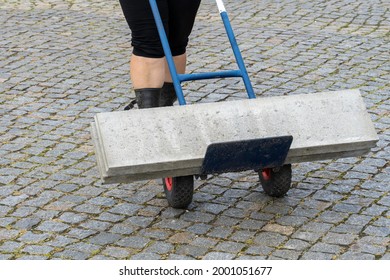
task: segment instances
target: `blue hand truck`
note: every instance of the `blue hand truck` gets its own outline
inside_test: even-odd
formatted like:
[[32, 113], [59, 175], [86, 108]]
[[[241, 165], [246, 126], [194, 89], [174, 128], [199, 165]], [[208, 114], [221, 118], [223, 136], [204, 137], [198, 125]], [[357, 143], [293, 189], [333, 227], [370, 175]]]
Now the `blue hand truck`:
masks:
[[[284, 164], [293, 139], [291, 135], [286, 136], [265, 138], [259, 139], [251, 139], [243, 141], [219, 143], [211, 144], [207, 149], [202, 168], [201, 174], [196, 174], [187, 176], [163, 178], [164, 191], [169, 204], [174, 208], [187, 208], [192, 201], [194, 189], [194, 176], [205, 177], [209, 174], [218, 174], [228, 172], [236, 172], [253, 169], [259, 174], [260, 181], [265, 192], [272, 197], [281, 197], [285, 195], [290, 188], [292, 175], [291, 164]], [[186, 103], [181, 83], [187, 81], [222, 78], [237, 77], [242, 78], [249, 99], [256, 98], [239, 48], [226, 11], [224, 4], [222, 0], [216, 0], [220, 15], [227, 35], [234, 54], [238, 69], [204, 73], [178, 74], [174, 62], [167, 37], [157, 5], [156, 0], [149, 0], [171, 76], [180, 106], [186, 105]], [[277, 166], [270, 168], [267, 166]]]

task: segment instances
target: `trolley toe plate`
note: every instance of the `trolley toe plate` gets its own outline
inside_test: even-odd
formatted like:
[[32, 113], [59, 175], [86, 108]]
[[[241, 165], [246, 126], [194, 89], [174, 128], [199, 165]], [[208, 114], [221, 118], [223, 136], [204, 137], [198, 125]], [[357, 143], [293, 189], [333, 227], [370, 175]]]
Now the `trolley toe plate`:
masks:
[[286, 158], [293, 139], [293, 136], [283, 136], [279, 137], [271, 137], [256, 139], [218, 143], [214, 143], [208, 146], [202, 166], [201, 174], [211, 174], [231, 172], [236, 172], [248, 170], [259, 170], [265, 168], [269, 168], [278, 166], [282, 166]]

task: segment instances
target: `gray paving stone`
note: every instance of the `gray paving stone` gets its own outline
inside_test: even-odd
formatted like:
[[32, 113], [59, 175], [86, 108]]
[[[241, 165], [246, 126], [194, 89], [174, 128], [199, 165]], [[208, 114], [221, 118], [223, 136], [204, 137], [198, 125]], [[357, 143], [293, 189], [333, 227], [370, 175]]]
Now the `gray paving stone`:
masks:
[[44, 255], [48, 254], [53, 251], [54, 248], [49, 246], [43, 245], [28, 245], [22, 249], [22, 253], [23, 252], [31, 254]]
[[89, 254], [84, 252], [77, 251], [66, 249], [64, 251], [58, 252], [53, 255], [56, 258], [62, 259], [79, 260], [84, 260], [88, 258]]
[[250, 220], [245, 220], [243, 221], [238, 225], [240, 229], [257, 230], [261, 229], [266, 223], [261, 221], [249, 219]]
[[386, 248], [383, 247], [383, 246], [371, 244], [363, 243], [358, 243], [353, 246], [352, 246], [351, 250], [358, 252], [366, 253], [374, 255], [381, 256], [386, 252]]
[[89, 242], [93, 244], [100, 245], [106, 245], [111, 244], [119, 240], [121, 237], [120, 235], [111, 233], [101, 232], [103, 233], [98, 233], [98, 234], [88, 239]]
[[187, 256], [180, 255], [174, 254], [170, 254], [168, 258], [166, 259], [171, 260], [194, 260], [195, 258]]
[[239, 230], [241, 231], [235, 231], [230, 237], [230, 239], [235, 241], [242, 242], [246, 243], [254, 237], [256, 233], [253, 231], [243, 230]]
[[209, 238], [199, 237], [195, 237], [193, 241], [189, 244], [196, 246], [209, 248], [207, 247], [214, 247], [218, 242], [218, 240], [217, 239]]
[[198, 222], [207, 223], [211, 221], [215, 218], [215, 215], [199, 212], [186, 212], [180, 217], [183, 219], [190, 222], [195, 222], [200, 223]]
[[359, 253], [355, 252], [349, 252], [349, 251], [341, 255], [339, 259], [344, 260], [375, 260], [375, 256], [370, 254]]
[[386, 253], [381, 259], [382, 260], [390, 260], [390, 253]]
[[21, 202], [26, 200], [28, 196], [24, 194], [17, 196], [9, 196], [1, 200], [0, 203], [1, 204], [8, 206], [14, 206], [20, 203]]
[[219, 252], [209, 252], [211, 253], [207, 253], [203, 258], [203, 260], [230, 260], [234, 259], [235, 255], [234, 254]]
[[364, 226], [356, 225], [341, 224], [331, 230], [332, 232], [344, 234], [353, 234], [357, 235], [358, 234], [362, 231], [363, 227]]
[[141, 204], [145, 203], [149, 201], [155, 197], [155, 194], [152, 192], [139, 192], [139, 193], [132, 195], [131, 196], [126, 198], [126, 202], [127, 201], [132, 203]]
[[70, 212], [65, 212], [59, 217], [59, 221], [60, 220], [64, 222], [72, 224], [76, 224], [81, 222], [88, 218], [87, 217], [87, 216], [82, 214], [78, 214]]
[[[277, 97], [257, 101], [241, 100], [219, 104], [213, 102], [201, 104], [197, 106], [176, 106], [172, 108], [156, 108], [142, 112], [135, 110], [123, 112], [97, 114], [92, 125], [93, 137], [101, 176], [104, 181], [116, 182], [157, 178], [162, 177], [161, 169], [168, 176], [182, 176], [199, 173], [199, 169], [207, 147], [209, 143], [258, 138], [285, 131], [282, 135], [294, 134], [294, 142], [290, 150], [287, 162], [295, 162], [333, 158], [333, 152], [341, 157], [362, 154], [362, 150], [372, 148], [378, 139], [358, 92], [346, 91], [334, 93], [329, 97], [331, 93], [296, 96], [292, 96], [288, 98]], [[144, 123], [145, 119], [165, 120], [160, 124], [154, 123], [153, 131], [158, 132], [167, 130], [162, 128], [168, 124], [166, 120], [169, 120], [169, 126], [180, 128], [180, 132], [175, 137], [172, 133], [170, 142], [164, 136], [162, 142], [155, 141], [147, 145], [148, 149], [141, 149], [136, 145], [128, 145], [131, 138], [132, 143], [146, 143], [150, 137], [147, 131], [150, 127], [151, 123]], [[281, 121], [277, 126], [278, 132], [266, 131], [262, 125], [260, 130], [240, 129], [247, 127], [250, 121], [250, 127], [260, 127], [254, 122], [255, 118], [260, 119], [268, 118]], [[313, 128], [317, 128], [316, 123], [326, 121], [330, 124], [321, 126], [322, 130], [317, 134], [322, 136], [320, 146], [313, 132]], [[208, 137], [187, 139], [185, 135], [190, 135], [196, 128]], [[284, 120], [280, 120], [280, 113], [273, 115], [277, 111], [282, 111], [286, 108], [295, 108], [284, 113]], [[125, 122], [127, 127], [132, 127], [137, 133], [129, 133], [121, 127]], [[173, 147], [167, 148], [167, 143], [180, 143], [181, 147]], [[311, 128], [309, 133], [310, 137], [306, 137], [304, 127]], [[230, 126], [233, 122], [235, 128], [240, 128], [239, 132], [232, 130]], [[348, 139], [357, 139], [344, 146], [338, 143], [347, 143]], [[183, 118], [192, 125], [182, 126]], [[341, 119], [350, 119], [345, 122], [337, 121]], [[293, 118], [294, 124], [287, 124]], [[161, 154], [165, 149], [171, 152]], [[163, 167], [170, 165], [170, 171]], [[333, 127], [325, 132], [325, 127]], [[295, 125], [299, 118], [300, 126]], [[191, 131], [186, 131], [187, 127], [191, 127]], [[246, 112], [251, 112], [250, 119]], [[322, 137], [327, 134], [327, 141]], [[158, 154], [163, 155], [163, 159], [159, 158]], [[336, 119], [331, 121], [330, 115]], [[242, 117], [236, 119], [237, 114]], [[256, 135], [250, 131], [257, 131]], [[362, 122], [368, 125], [361, 126]], [[233, 196], [239, 196], [238, 192]], [[335, 124], [341, 127], [336, 128]]]
[[184, 209], [180, 209], [171, 208], [167, 209], [162, 212], [161, 213], [161, 217], [166, 218], [179, 218], [185, 211]]
[[218, 214], [222, 212], [228, 208], [228, 206], [226, 205], [217, 204], [213, 203], [207, 203], [200, 205], [198, 208], [198, 210], [203, 211], [201, 210], [208, 212], [212, 214]]
[[81, 196], [69, 195], [68, 195], [61, 197], [60, 200], [66, 202], [76, 203], [78, 204], [86, 200], [86, 198]]
[[99, 230], [102, 231], [107, 230], [110, 226], [111, 228], [112, 224], [108, 222], [99, 221], [95, 220], [89, 220], [81, 224], [80, 225], [80, 226], [86, 229], [94, 230], [99, 231]]
[[268, 259], [264, 256], [254, 256], [246, 255], [242, 255], [237, 258], [235, 259], [240, 260], [263, 260]]
[[26, 256], [22, 256], [18, 258], [16, 259], [18, 260], [44, 260], [48, 259], [48, 257], [40, 255], [24, 255]]
[[18, 238], [18, 241], [23, 242], [29, 244], [36, 244], [41, 242], [49, 238], [51, 235], [46, 233], [40, 234], [36, 234], [32, 232], [26, 232]]
[[0, 205], [0, 214], [4, 215], [11, 211], [12, 209], [11, 207], [7, 206]]
[[229, 241], [227, 242], [222, 242], [218, 244], [215, 248], [216, 250], [230, 253], [234, 253], [236, 254], [240, 252], [245, 246], [245, 244], [237, 242], [233, 242]]
[[96, 231], [94, 230], [88, 230], [77, 228], [73, 228], [66, 234], [69, 235], [71, 237], [78, 239], [84, 239], [96, 233]]
[[120, 221], [124, 219], [124, 216], [112, 214], [110, 213], [105, 212], [101, 214], [97, 217], [97, 219], [109, 222], [116, 222]]
[[343, 196], [337, 193], [324, 190], [321, 190], [317, 191], [313, 197], [313, 198], [321, 201], [325, 201], [334, 202], [339, 200], [343, 198]]
[[298, 239], [310, 242], [315, 242], [320, 239], [323, 234], [324, 233], [318, 232], [302, 231], [298, 231], [292, 235], [292, 237]]
[[134, 255], [129, 259], [134, 260], [160, 260], [161, 258], [161, 256], [157, 254], [153, 253], [139, 253]]
[[359, 213], [363, 206], [359, 205], [350, 204], [344, 203], [338, 203], [340, 204], [336, 204], [333, 208], [333, 210], [340, 212], [349, 213]]
[[271, 259], [274, 257], [281, 258], [279, 259], [295, 260], [299, 259], [301, 252], [299, 252], [291, 250], [277, 250], [272, 253], [272, 255], [268, 258]]
[[19, 250], [23, 245], [24, 244], [20, 242], [10, 241], [5, 241], [0, 247], [0, 251], [4, 253], [14, 253], [14, 252]]
[[302, 226], [301, 229], [307, 231], [321, 233], [325, 233], [329, 231], [332, 226], [331, 224], [325, 223], [311, 222]]
[[154, 218], [150, 217], [134, 216], [129, 218], [125, 221], [135, 226], [145, 228], [149, 226], [154, 220]]
[[276, 220], [277, 223], [281, 225], [288, 226], [300, 226], [307, 222], [308, 219], [306, 217], [294, 216], [284, 216]]
[[118, 245], [124, 247], [128, 247], [136, 249], [141, 249], [145, 247], [150, 241], [150, 239], [149, 238], [134, 236], [130, 237], [126, 237], [122, 239], [117, 242]]
[[202, 257], [206, 255], [208, 251], [208, 248], [195, 246], [189, 245], [180, 245], [175, 252], [179, 255], [189, 256], [193, 258], [198, 258]]
[[386, 227], [370, 226], [369, 226], [364, 230], [364, 234], [365, 233], [369, 235], [384, 237], [388, 237], [390, 233], [390, 228]]
[[288, 250], [293, 250], [302, 251], [310, 247], [310, 243], [297, 239], [289, 239], [283, 246], [283, 248], [290, 249]]
[[309, 249], [310, 251], [319, 252], [325, 253], [336, 254], [340, 253], [342, 249], [340, 246], [336, 245], [329, 244], [323, 243], [317, 243]]
[[168, 220], [163, 220], [155, 225], [158, 228], [165, 229], [180, 230], [186, 228], [192, 224], [188, 222], [180, 219], [180, 220], [172, 220], [166, 219]]
[[186, 230], [188, 231], [199, 235], [204, 234], [209, 231], [212, 227], [209, 225], [201, 223], [198, 223], [188, 227]]
[[378, 204], [386, 206], [390, 206], [390, 196], [386, 196], [382, 198], [378, 201]]
[[0, 218], [0, 226], [4, 227], [4, 228], [9, 225], [15, 222], [16, 220], [16, 218], [13, 218], [10, 217], [6, 218]]
[[74, 208], [74, 210], [87, 214], [97, 214], [101, 213], [102, 210], [100, 206], [88, 204], [87, 203], [78, 206]]
[[69, 226], [65, 224], [60, 222], [49, 221], [45, 221], [41, 223], [36, 229], [40, 231], [53, 232], [62, 232], [69, 228]]
[[358, 236], [353, 234], [344, 234], [334, 233], [330, 232], [322, 238], [322, 241], [328, 243], [340, 245], [349, 245], [354, 242], [354, 240], [358, 238]]
[[299, 259], [306, 260], [331, 260], [333, 257], [333, 255], [331, 254], [319, 252], [313, 252], [309, 251], [309, 252], [304, 253], [302, 257]]
[[46, 244], [53, 247], [64, 247], [68, 245], [69, 244], [76, 242], [76, 240], [74, 239], [62, 236], [58, 236], [51, 240], [45, 243]]
[[232, 227], [236, 225], [242, 221], [242, 219], [229, 217], [221, 215], [219, 217], [218, 215], [214, 223], [214, 224], [220, 226], [230, 226]]
[[231, 228], [219, 227], [215, 227], [215, 228], [207, 233], [207, 236], [214, 238], [226, 238], [231, 234], [233, 230]]
[[110, 230], [110, 232], [114, 233], [127, 235], [132, 234], [135, 230], [136, 232], [136, 228], [130, 225], [119, 224], [115, 224]]
[[79, 243], [74, 243], [67, 247], [69, 248], [69, 249], [83, 252], [91, 254], [95, 253], [95, 252], [100, 250], [100, 246], [93, 244], [91, 244], [83, 242], [77, 242]]
[[12, 259], [13, 256], [10, 254], [2, 254], [1, 252], [0, 256], [0, 260], [8, 260]]
[[6, 175], [1, 175], [0, 178], [0, 183], [3, 185], [9, 184], [10, 183], [16, 179], [17, 177], [18, 176]]
[[40, 223], [41, 219], [37, 218], [24, 218], [19, 220], [18, 220], [14, 225], [15, 228], [20, 229], [29, 230], [33, 228], [35, 226]]
[[285, 241], [288, 239], [284, 236], [278, 233], [270, 232], [261, 232], [254, 238], [254, 242], [255, 244], [267, 246], [272, 247], [277, 247]]
[[[94, 197], [92, 200], [92, 202], [98, 201], [99, 199], [95, 197], [99, 195], [103, 192], [103, 190], [95, 187], [88, 186], [83, 188], [82, 188], [73, 193], [76, 195], [89, 196], [90, 196]], [[101, 204], [95, 203], [90, 203], [92, 204], [103, 205]], [[100, 198], [101, 201], [102, 198]]]
[[[116, 247], [108, 247], [102, 251], [102, 254], [107, 255], [105, 256], [112, 257], [118, 259], [126, 259], [131, 253], [132, 252], [128, 249]], [[93, 256], [95, 257], [91, 259], [95, 259], [96, 256]]]
[[38, 211], [34, 213], [34, 217], [35, 216], [43, 220], [48, 220], [52, 219], [57, 216], [59, 212], [58, 211], [50, 210], [38, 210]]
[[230, 208], [223, 212], [223, 215], [225, 215], [229, 217], [241, 219], [246, 217], [247, 214], [245, 210], [241, 209], [234, 208]]
[[35, 198], [27, 200], [24, 203], [24, 205], [36, 207], [42, 207], [50, 202], [53, 198], [49, 197], [40, 197], [42, 196]]
[[350, 216], [346, 222], [346, 223], [354, 225], [362, 225], [362, 226], [366, 225], [371, 221], [372, 217], [370, 216], [354, 214]]
[[132, 216], [135, 212], [141, 208], [141, 206], [133, 204], [127, 203], [122, 203], [124, 204], [120, 204], [110, 209], [109, 211], [116, 214], [127, 215]]
[[145, 252], [151, 253], [155, 253], [160, 255], [169, 253], [170, 252], [174, 250], [174, 246], [172, 244], [166, 243], [162, 241], [158, 241], [148, 246], [145, 250]]

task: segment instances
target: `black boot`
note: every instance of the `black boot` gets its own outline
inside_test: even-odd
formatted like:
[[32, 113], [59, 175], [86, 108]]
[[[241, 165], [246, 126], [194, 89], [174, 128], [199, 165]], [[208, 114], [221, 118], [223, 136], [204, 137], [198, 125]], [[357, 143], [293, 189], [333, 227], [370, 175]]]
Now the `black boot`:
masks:
[[173, 83], [171, 83], [165, 82], [162, 88], [160, 96], [159, 106], [162, 107], [169, 106], [173, 106], [173, 103], [177, 100], [177, 96], [175, 91]]
[[147, 108], [159, 107], [159, 102], [161, 89], [159, 88], [144, 88], [142, 89], [135, 89], [135, 91], [136, 99], [131, 102], [128, 106], [126, 106], [124, 110], [129, 110], [133, 108], [136, 102], [138, 104], [138, 108], [140, 109]]

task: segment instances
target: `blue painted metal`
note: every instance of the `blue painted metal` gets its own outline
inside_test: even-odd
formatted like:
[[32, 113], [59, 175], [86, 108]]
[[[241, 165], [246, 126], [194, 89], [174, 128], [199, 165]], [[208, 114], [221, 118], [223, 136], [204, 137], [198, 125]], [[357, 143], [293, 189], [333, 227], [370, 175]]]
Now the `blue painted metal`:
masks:
[[217, 78], [236, 77], [241, 77], [241, 71], [239, 70], [225, 70], [227, 71], [211, 72], [202, 73], [186, 74], [179, 74], [179, 79], [181, 82], [186, 81], [197, 80], [212, 79]]
[[227, 14], [226, 11], [224, 11], [220, 13], [220, 14], [225, 27], [226, 32], [228, 37], [237, 63], [241, 72], [241, 75], [249, 98], [251, 99], [256, 98], [245, 66], [244, 62], [233, 31]]
[[201, 175], [226, 173], [227, 172], [239, 172], [249, 170], [253, 170], [257, 171], [266, 168], [271, 168], [281, 166], [284, 164], [286, 158], [292, 142], [293, 138], [292, 136], [282, 136], [280, 137], [273, 137], [230, 142], [214, 143], [208, 146], [202, 166]]

